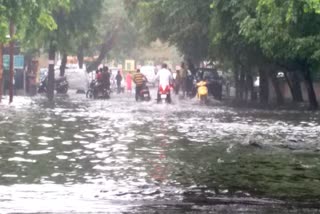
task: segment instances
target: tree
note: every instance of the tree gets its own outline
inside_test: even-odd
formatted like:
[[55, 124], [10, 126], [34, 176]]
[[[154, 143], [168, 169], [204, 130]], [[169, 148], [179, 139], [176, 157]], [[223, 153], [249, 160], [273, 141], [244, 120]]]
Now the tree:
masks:
[[[98, 55], [98, 58], [87, 67], [88, 73], [96, 69], [108, 55], [111, 56], [111, 55], [119, 57], [119, 56], [128, 55], [133, 47], [137, 45], [138, 36], [136, 30], [133, 25], [133, 22], [129, 18], [126, 10], [124, 10], [124, 0], [109, 0], [103, 2], [102, 11], [99, 19], [95, 23], [98, 30], [97, 35], [91, 44], [91, 49], [94, 48], [91, 52]], [[95, 49], [99, 49], [98, 53]], [[90, 51], [90, 49], [86, 51]]]
[[1, 28], [7, 27], [8, 30], [1, 31], [0, 36], [0, 43], [3, 42], [3, 39], [9, 32], [10, 36], [10, 71], [10, 85], [9, 83], [10, 91], [10, 97], [9, 102], [11, 103], [13, 100], [13, 43], [16, 38], [18, 38], [24, 34], [26, 29], [31, 26], [28, 24], [32, 23], [32, 26], [37, 25], [41, 26], [50, 30], [54, 24], [53, 18], [50, 14], [50, 5], [53, 6], [53, 5], [62, 3], [65, 0], [51, 0], [49, 1], [43, 0], [25, 1], [19, 0], [0, 0], [1, 20]]
[[320, 46], [319, 44], [320, 34], [319, 36], [320, 28], [319, 1], [314, 1], [304, 0], [300, 1], [288, 0], [279, 1], [273, 0], [268, 1], [256, 0], [257, 4], [255, 13], [251, 14], [248, 13], [246, 18], [240, 23], [241, 28], [241, 32], [249, 41], [258, 42], [264, 54], [270, 58], [275, 62], [291, 70], [298, 69], [304, 77], [308, 92], [310, 108], [315, 109], [319, 107], [313, 86], [313, 73], [319, 65]]
[[163, 41], [167, 41], [172, 45], [177, 47], [180, 52], [184, 55], [186, 59], [190, 59], [197, 64], [208, 57], [209, 35], [209, 31], [208, 26], [210, 22], [210, 5], [213, 0], [204, 0], [200, 1], [188, 0], [177, 0], [173, 1], [161, 0], [136, 0], [134, 1], [126, 1], [127, 10], [130, 11], [131, 16], [135, 21], [137, 26], [146, 37], [148, 43], [157, 39], [161, 39]]
[[7, 42], [6, 36], [8, 31], [8, 27], [7, 22], [8, 24], [6, 17], [4, 16], [4, 12], [6, 8], [3, 6], [3, 2], [1, 0], [0, 3], [0, 103], [2, 98], [2, 94], [3, 72], [3, 44]]
[[55, 20], [58, 26], [57, 30], [55, 31], [57, 43], [57, 50], [62, 53], [62, 61], [60, 69], [60, 76], [64, 76], [67, 59], [67, 54], [76, 53], [79, 57], [79, 61], [82, 65], [83, 59], [85, 49], [89, 46], [89, 40], [96, 38], [95, 33], [96, 35], [98, 30], [95, 23], [98, 20], [102, 10], [103, 3], [107, 2], [103, 0], [98, 0], [90, 1], [90, 5], [87, 0], [70, 0], [70, 8], [60, 7], [53, 15]]

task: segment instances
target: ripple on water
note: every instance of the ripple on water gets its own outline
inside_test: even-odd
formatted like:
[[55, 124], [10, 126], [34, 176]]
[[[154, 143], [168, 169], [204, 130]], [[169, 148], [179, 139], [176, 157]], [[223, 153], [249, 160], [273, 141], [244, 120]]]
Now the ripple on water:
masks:
[[72, 145], [72, 141], [63, 141], [62, 144], [65, 145]]
[[26, 159], [19, 157], [12, 157], [14, 158], [9, 158], [8, 161], [11, 162], [23, 162], [30, 163], [34, 163], [37, 161], [35, 160], [30, 159]]
[[54, 126], [52, 124], [48, 124], [46, 123], [41, 125], [45, 128], [52, 128]]
[[4, 178], [18, 178], [18, 175], [14, 174], [5, 174], [1, 176]]
[[60, 160], [64, 160], [68, 159], [68, 156], [62, 155], [57, 155], [56, 158]]
[[55, 139], [51, 137], [41, 136], [37, 138], [39, 139], [37, 140], [46, 141], [52, 141]]
[[31, 143], [29, 141], [23, 140], [15, 140], [17, 141], [12, 141], [12, 143], [21, 144], [23, 146], [27, 146]]
[[28, 154], [31, 155], [43, 155], [47, 154], [51, 152], [50, 150], [32, 150], [28, 151]]

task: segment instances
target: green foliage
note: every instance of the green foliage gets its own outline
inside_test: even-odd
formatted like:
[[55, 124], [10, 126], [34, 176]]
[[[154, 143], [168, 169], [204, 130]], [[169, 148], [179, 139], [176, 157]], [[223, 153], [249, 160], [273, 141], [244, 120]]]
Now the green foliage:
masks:
[[173, 1], [163, 0], [153, 0], [149, 1], [145, 0], [138, 0], [136, 1], [132, 1], [128, 3], [128, 10], [133, 11], [131, 15], [136, 21], [138, 27], [144, 35], [146, 35], [148, 42], [158, 39], [170, 42], [170, 44], [176, 46], [184, 56], [192, 58], [196, 61], [200, 61], [208, 56], [209, 32], [208, 25], [210, 21], [210, 8], [211, 0], [196, 1], [192, 0], [177, 0]]
[[17, 0], [2, 0], [0, 3], [1, 20], [0, 23], [1, 32], [0, 30], [0, 38], [2, 42], [5, 42], [5, 39], [8, 33], [9, 22], [12, 21], [16, 28], [16, 34], [15, 38], [23, 38], [26, 36], [27, 32], [31, 32], [35, 30], [40, 28], [51, 31], [57, 29], [57, 25], [55, 21], [52, 16], [52, 11], [57, 7], [68, 7], [69, 0], [35, 0], [31, 1]]
[[319, 1], [311, 1], [307, 0], [301, 1], [285, 0], [281, 1], [271, 0], [256, 0], [257, 4], [257, 7], [253, 14], [248, 13], [244, 19], [242, 19], [240, 23], [241, 33], [249, 42], [257, 42], [265, 55], [272, 59], [288, 62], [302, 63], [311, 65], [319, 63], [319, 59], [318, 56], [320, 48], [319, 42], [320, 36], [320, 15], [317, 11], [317, 2], [319, 5]]

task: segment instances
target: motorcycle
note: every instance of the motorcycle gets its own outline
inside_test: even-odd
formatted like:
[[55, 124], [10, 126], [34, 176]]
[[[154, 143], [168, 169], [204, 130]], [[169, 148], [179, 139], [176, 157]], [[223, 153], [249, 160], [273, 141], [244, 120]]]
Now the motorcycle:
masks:
[[172, 100], [171, 99], [171, 86], [169, 85], [160, 85], [159, 87], [158, 94], [157, 103], [166, 103], [170, 104]]
[[138, 96], [139, 100], [144, 101], [150, 101], [151, 99], [150, 92], [148, 87], [146, 83], [145, 81], [144, 83], [141, 90], [140, 89], [139, 98]]
[[86, 94], [86, 97], [92, 99], [110, 99], [110, 95], [111, 91], [105, 87], [102, 86], [102, 84], [94, 80], [90, 83], [89, 89]]
[[196, 84], [197, 88], [197, 97], [200, 101], [200, 103], [205, 104], [207, 103], [208, 97], [208, 92], [207, 83], [204, 81], [200, 81], [200, 82]]
[[66, 77], [59, 77], [59, 78], [55, 80], [55, 86], [57, 93], [62, 94], [66, 94], [68, 92], [69, 84]]
[[[61, 94], [65, 94], [67, 93], [69, 88], [69, 84], [66, 77], [60, 77], [57, 79], [55, 79], [55, 89], [57, 93]], [[48, 89], [47, 87], [48, 83], [48, 78], [46, 75], [41, 81], [38, 89], [38, 93], [46, 93]]]

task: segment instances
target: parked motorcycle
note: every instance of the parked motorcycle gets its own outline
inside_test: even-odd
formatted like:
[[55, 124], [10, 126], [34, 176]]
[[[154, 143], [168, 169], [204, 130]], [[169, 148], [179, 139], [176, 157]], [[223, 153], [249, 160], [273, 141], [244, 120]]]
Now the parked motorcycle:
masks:
[[[65, 94], [67, 93], [69, 88], [69, 84], [66, 77], [60, 77], [56, 79], [55, 80], [55, 89], [57, 93], [61, 94]], [[48, 78], [46, 75], [41, 81], [38, 89], [38, 93], [47, 93], [48, 89], [47, 87], [48, 85]]]
[[170, 104], [172, 102], [171, 97], [171, 86], [169, 85], [160, 85], [159, 88], [158, 92], [157, 103], [166, 103]]

